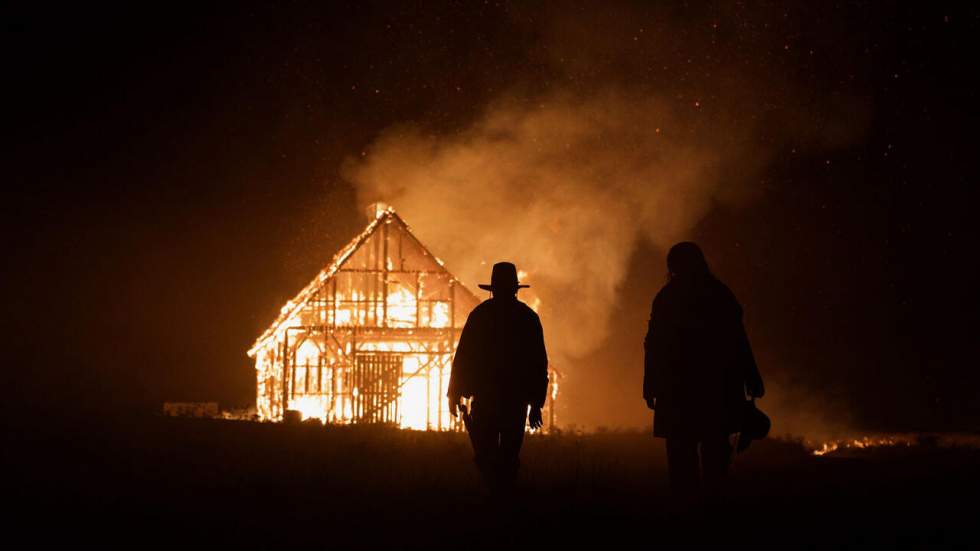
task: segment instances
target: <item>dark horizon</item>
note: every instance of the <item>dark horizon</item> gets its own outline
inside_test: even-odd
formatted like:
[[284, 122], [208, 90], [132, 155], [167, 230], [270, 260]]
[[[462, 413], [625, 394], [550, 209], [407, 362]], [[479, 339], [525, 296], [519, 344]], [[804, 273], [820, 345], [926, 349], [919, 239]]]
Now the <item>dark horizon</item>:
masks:
[[[542, 7], [429, 5], [419, 9], [393, 4], [269, 6], [153, 14], [112, 7], [53, 12], [21, 6], [9, 13], [4, 32], [10, 88], [8, 165], [13, 167], [6, 211], [8, 314], [6, 325], [13, 397], [4, 407], [26, 411], [158, 412], [163, 401], [218, 401], [228, 408], [254, 400], [254, 373], [245, 352], [287, 301], [365, 224], [363, 188], [353, 181], [351, 166], [371, 160], [380, 136], [408, 125], [443, 141], [464, 133], [503, 96], [532, 104], [559, 90], [589, 98], [611, 86], [628, 96], [666, 96], [684, 131], [708, 135], [744, 114], [762, 129], [744, 138], [767, 155], [756, 170], [725, 174], [744, 195], [716, 198], [686, 234], [701, 244], [714, 271], [732, 288], [746, 310], [746, 325], [764, 376], [796, 403], [807, 396], [836, 423], [861, 430], [977, 430], [980, 426], [979, 376], [971, 356], [976, 307], [974, 198], [976, 94], [971, 55], [978, 14], [950, 6], [906, 6], [885, 2], [865, 6], [645, 7], [641, 3], [568, 13]], [[650, 422], [637, 385], [642, 373], [642, 342], [650, 301], [664, 281], [664, 249], [647, 238], [632, 248], [614, 309], [616, 331], [593, 350], [569, 361], [566, 422], [590, 426], [642, 426]], [[657, 29], [675, 49], [626, 32], [632, 28]], [[793, 415], [792, 404], [772, 403], [782, 415]], [[568, 258], [571, 272], [590, 259]]]

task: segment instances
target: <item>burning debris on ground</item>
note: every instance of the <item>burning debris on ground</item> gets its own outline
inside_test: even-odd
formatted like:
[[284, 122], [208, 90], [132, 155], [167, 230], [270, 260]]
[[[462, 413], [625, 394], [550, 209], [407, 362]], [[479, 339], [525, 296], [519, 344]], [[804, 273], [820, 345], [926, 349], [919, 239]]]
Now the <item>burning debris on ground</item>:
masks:
[[904, 446], [910, 446], [914, 444], [916, 440], [902, 435], [892, 435], [888, 436], [865, 436], [858, 438], [834, 440], [822, 443], [817, 449], [813, 449], [813, 455], [820, 456], [835, 452], [839, 450], [854, 449], [865, 449], [879, 447]]
[[980, 435], [963, 433], [899, 433], [895, 434], [879, 434], [835, 439], [817, 443], [809, 442], [805, 443], [814, 456], [832, 455], [841, 452], [899, 447], [946, 448], [957, 448], [980, 449]]

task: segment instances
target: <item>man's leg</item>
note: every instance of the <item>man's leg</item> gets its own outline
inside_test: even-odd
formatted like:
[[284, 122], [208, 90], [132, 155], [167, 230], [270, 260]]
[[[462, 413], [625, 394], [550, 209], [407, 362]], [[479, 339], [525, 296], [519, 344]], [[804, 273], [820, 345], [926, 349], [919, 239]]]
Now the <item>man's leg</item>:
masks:
[[671, 491], [675, 498], [684, 501], [690, 500], [696, 495], [700, 485], [698, 450], [698, 443], [696, 439], [667, 437], [666, 446], [668, 465], [668, 473]]
[[727, 479], [728, 470], [732, 460], [732, 449], [727, 434], [703, 440], [701, 444], [701, 464], [705, 489], [709, 492], [715, 494], [721, 492]]
[[521, 404], [502, 408], [498, 417], [500, 436], [500, 443], [498, 459], [498, 471], [503, 483], [510, 485], [516, 482], [520, 464], [519, 455], [525, 432], [527, 413], [527, 405]]
[[472, 406], [472, 416], [469, 428], [470, 436], [474, 451], [474, 458], [478, 469], [486, 484], [492, 488], [496, 486], [498, 482], [497, 466], [498, 460], [499, 435], [494, 410], [485, 406], [481, 408], [474, 402]]

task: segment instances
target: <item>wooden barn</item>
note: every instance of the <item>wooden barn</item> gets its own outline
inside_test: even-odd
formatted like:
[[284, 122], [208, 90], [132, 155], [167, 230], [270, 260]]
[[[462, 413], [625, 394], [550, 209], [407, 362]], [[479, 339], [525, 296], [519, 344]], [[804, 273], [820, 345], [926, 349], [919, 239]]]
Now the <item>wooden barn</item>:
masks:
[[[257, 382], [257, 412], [261, 420], [280, 420], [291, 415], [306, 419], [315, 418], [327, 423], [383, 423], [416, 429], [453, 430], [460, 428], [457, 420], [449, 415], [445, 396], [457, 340], [468, 314], [481, 301], [457, 280], [412, 233], [407, 225], [390, 207], [379, 207], [365, 230], [344, 247], [314, 279], [281, 309], [279, 317], [255, 342], [247, 354], [255, 363]], [[549, 407], [552, 411], [556, 385], [550, 394]], [[554, 420], [553, 412], [545, 411], [545, 420]]]

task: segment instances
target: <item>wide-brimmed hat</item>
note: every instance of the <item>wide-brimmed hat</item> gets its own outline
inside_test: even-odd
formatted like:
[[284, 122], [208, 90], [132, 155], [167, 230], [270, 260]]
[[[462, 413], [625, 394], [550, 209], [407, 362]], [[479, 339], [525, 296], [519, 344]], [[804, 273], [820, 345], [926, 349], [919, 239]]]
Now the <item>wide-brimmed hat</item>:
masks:
[[512, 263], [508, 262], [500, 262], [493, 264], [490, 284], [478, 284], [481, 289], [492, 291], [498, 290], [503, 291], [509, 291], [529, 287], [529, 285], [523, 285], [519, 283], [518, 279], [516, 266]]

